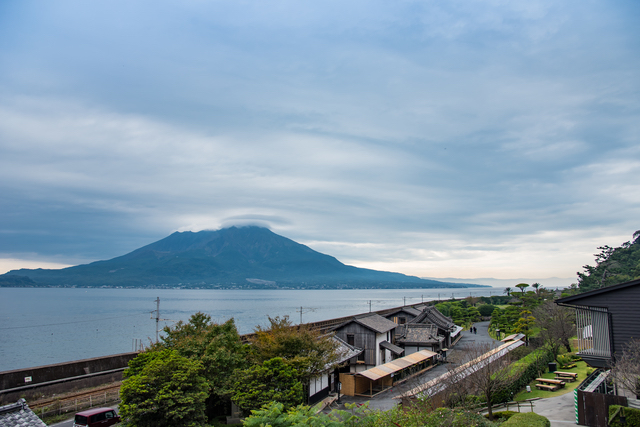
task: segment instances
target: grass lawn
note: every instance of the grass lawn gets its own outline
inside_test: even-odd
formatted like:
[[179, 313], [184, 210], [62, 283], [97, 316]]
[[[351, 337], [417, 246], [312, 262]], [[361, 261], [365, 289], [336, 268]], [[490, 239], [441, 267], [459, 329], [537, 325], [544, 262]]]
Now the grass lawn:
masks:
[[[548, 398], [562, 395], [573, 391], [587, 376], [587, 369], [588, 367], [584, 361], [578, 361], [576, 367], [571, 369], [557, 369], [564, 372], [571, 372], [578, 373], [577, 381], [571, 382], [566, 382], [566, 386], [556, 391], [552, 391], [540, 390], [535, 387], [538, 381], [533, 381], [529, 384], [531, 388], [531, 392], [527, 394], [526, 389], [514, 396], [513, 401], [520, 401], [533, 398]], [[542, 375], [542, 378], [555, 379], [555, 375], [548, 372]]]

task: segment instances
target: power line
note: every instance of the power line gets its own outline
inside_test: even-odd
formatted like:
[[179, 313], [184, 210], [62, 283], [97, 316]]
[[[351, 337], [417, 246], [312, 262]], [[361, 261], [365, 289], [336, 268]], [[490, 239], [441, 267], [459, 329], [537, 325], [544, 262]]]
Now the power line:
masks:
[[85, 320], [69, 322], [57, 323], [53, 323], [41, 325], [20, 326], [12, 327], [4, 327], [0, 328], [0, 330], [16, 329], [20, 329], [40, 327], [54, 326], [72, 324], [92, 322], [105, 320], [118, 319], [137, 316], [144, 314], [148, 314], [150, 312], [143, 312], [135, 314], [124, 316], [120, 316], [105, 318]]

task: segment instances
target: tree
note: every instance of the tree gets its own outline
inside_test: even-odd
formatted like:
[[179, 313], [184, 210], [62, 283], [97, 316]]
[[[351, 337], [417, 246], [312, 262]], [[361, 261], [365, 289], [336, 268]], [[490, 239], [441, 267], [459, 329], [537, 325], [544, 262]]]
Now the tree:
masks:
[[493, 416], [492, 407], [496, 396], [514, 381], [517, 376], [517, 372], [510, 368], [511, 361], [509, 353], [500, 356], [492, 349], [491, 345], [485, 344], [475, 343], [466, 347], [467, 353], [467, 358], [476, 362], [472, 364], [475, 370], [467, 379], [470, 389], [484, 397], [487, 405], [489, 420], [493, 420]]
[[624, 243], [619, 247], [613, 248], [607, 245], [597, 247], [601, 252], [595, 255], [596, 266], [587, 265], [583, 266], [584, 272], [578, 272], [578, 284], [580, 292], [585, 292], [591, 290], [613, 285], [640, 278], [640, 230], [633, 233], [633, 239]]
[[126, 373], [120, 392], [121, 402], [119, 406], [121, 416], [126, 426], [144, 427], [185, 426], [195, 427], [205, 425], [205, 400], [208, 394], [207, 382], [202, 375], [203, 368], [199, 362], [179, 355], [175, 350], [153, 350], [143, 353], [143, 357], [133, 364], [133, 371]]
[[531, 285], [535, 290], [535, 292], [539, 297], [540, 293], [540, 286], [542, 286], [538, 283], [534, 283]]
[[230, 401], [228, 395], [228, 391], [234, 380], [233, 374], [235, 370], [243, 369], [249, 366], [247, 359], [247, 346], [242, 343], [233, 319], [220, 324], [213, 323], [209, 315], [199, 312], [191, 316], [188, 322], [179, 321], [173, 328], [165, 327], [161, 347], [175, 350], [181, 355], [201, 362], [203, 369], [202, 375], [206, 380], [210, 390], [207, 402], [207, 414], [211, 416], [227, 412]]
[[521, 333], [525, 335], [525, 337], [529, 337], [531, 333], [531, 329], [534, 324], [536, 320], [531, 311], [527, 310], [521, 311], [519, 319], [516, 322], [513, 329], [515, 333]]
[[478, 310], [481, 316], [486, 317], [492, 316], [493, 311], [496, 309], [496, 306], [491, 304], [482, 304], [478, 306]]
[[539, 336], [551, 351], [555, 358], [560, 352], [561, 345], [565, 347], [567, 352], [571, 352], [570, 339], [576, 332], [574, 321], [574, 316], [570, 309], [558, 305], [550, 301], [546, 301], [536, 308], [534, 312], [536, 323], [540, 328]]
[[260, 365], [255, 365], [241, 371], [237, 371], [237, 380], [234, 384], [231, 391], [231, 399], [240, 408], [247, 413], [252, 410], [257, 410], [267, 403], [274, 402], [282, 403], [286, 409], [302, 404], [304, 400], [303, 386], [299, 379], [298, 373], [295, 368], [285, 362], [282, 358], [277, 357], [266, 361]]
[[252, 361], [259, 364], [277, 357], [281, 358], [299, 370], [300, 379], [306, 383], [308, 379], [335, 363], [339, 358], [337, 351], [337, 342], [328, 335], [312, 330], [306, 325], [294, 326], [287, 316], [282, 317], [268, 318], [269, 324], [268, 328], [257, 327], [254, 335], [251, 339], [250, 356]]
[[632, 339], [626, 345], [621, 356], [616, 360], [611, 371], [611, 375], [615, 383], [620, 387], [634, 394], [638, 400], [640, 397], [640, 340], [636, 339]]
[[529, 285], [525, 283], [521, 283], [516, 285], [521, 291], [522, 295], [526, 294], [525, 293], [525, 288], [529, 287]]
[[511, 294], [512, 288], [510, 287], [506, 287], [504, 291], [504, 292], [508, 297]]
[[481, 315], [479, 310], [475, 307], [471, 306], [472, 307], [468, 307], [465, 311], [466, 317], [470, 322], [475, 322], [481, 319]]

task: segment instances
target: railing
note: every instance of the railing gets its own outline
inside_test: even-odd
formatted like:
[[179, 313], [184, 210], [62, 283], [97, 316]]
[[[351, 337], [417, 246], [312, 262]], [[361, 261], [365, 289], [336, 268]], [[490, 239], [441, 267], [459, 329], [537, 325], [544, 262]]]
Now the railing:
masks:
[[51, 399], [44, 401], [30, 403], [30, 407], [41, 419], [66, 413], [73, 413], [94, 407], [107, 406], [111, 404], [119, 402], [120, 398], [119, 394], [120, 386], [116, 385], [106, 389], [90, 391], [85, 393], [66, 398], [62, 397], [57, 399]]
[[606, 308], [594, 307], [576, 306], [577, 343], [579, 354], [610, 358], [611, 356], [611, 346], [609, 322], [609, 315]]

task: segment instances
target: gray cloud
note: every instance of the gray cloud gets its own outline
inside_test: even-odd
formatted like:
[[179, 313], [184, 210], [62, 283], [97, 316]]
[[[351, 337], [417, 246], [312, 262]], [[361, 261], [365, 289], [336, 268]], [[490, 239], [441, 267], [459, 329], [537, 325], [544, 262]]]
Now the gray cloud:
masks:
[[0, 254], [5, 258], [71, 263], [114, 257], [179, 230], [209, 229], [236, 223], [260, 224], [347, 262], [426, 276], [477, 277], [569, 276], [587, 262], [598, 244], [622, 244], [638, 227], [640, 191], [638, 40], [635, 2], [529, 2], [525, 4], [484, 1], [386, 3], [364, 2], [309, 4], [279, 2], [159, 4], [155, 2], [80, 2], [71, 0], [43, 5], [27, 1], [3, 7], [0, 19], [0, 113], [0, 236]]

